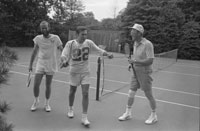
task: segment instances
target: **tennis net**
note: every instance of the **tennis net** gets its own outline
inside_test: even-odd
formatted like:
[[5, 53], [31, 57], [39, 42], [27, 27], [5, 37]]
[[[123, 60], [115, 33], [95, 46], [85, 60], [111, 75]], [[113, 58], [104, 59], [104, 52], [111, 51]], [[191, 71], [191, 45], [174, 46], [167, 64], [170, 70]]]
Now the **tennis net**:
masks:
[[153, 69], [154, 71], [165, 70], [163, 69], [167, 68], [177, 62], [177, 59], [178, 49], [174, 49], [174, 50], [169, 51], [157, 54], [155, 54], [155, 58], [153, 64]]
[[[97, 87], [96, 94], [96, 100], [99, 100], [103, 97], [118, 91], [129, 86], [130, 75], [127, 70], [128, 64], [127, 58], [123, 57], [120, 57], [120, 59], [115, 59], [115, 58], [112, 60], [104, 59], [104, 57], [99, 57], [98, 60], [97, 74], [97, 78], [96, 89]], [[155, 72], [163, 70], [176, 63], [177, 59], [178, 48], [170, 51], [157, 54], [155, 54], [155, 57], [153, 65], [153, 71]]]

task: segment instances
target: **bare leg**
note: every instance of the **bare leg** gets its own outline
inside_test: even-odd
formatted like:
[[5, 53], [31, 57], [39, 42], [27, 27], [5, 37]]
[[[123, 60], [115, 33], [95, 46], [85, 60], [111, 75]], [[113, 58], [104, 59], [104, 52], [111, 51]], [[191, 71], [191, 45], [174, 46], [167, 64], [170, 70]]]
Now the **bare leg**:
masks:
[[158, 121], [156, 113], [155, 109], [156, 111], [156, 102], [152, 94], [152, 89], [151, 89], [147, 91], [145, 91], [145, 95], [149, 101], [152, 111], [150, 116], [149, 117], [145, 122], [147, 124], [153, 124], [157, 122]]
[[131, 108], [134, 102], [136, 91], [129, 90], [129, 93], [127, 106]]
[[86, 126], [89, 126], [90, 125], [90, 121], [89, 123], [87, 116], [89, 101], [89, 84], [84, 84], [86, 85], [82, 85], [82, 98], [83, 96], [82, 101], [82, 106], [83, 110], [82, 115], [82, 124]]
[[82, 104], [83, 110], [83, 114], [87, 114], [89, 102], [89, 84], [84, 84], [86, 85], [82, 85]]
[[152, 93], [152, 89], [151, 89], [147, 91], [145, 91], [145, 95], [149, 101], [152, 111], [155, 112], [156, 108], [156, 102], [154, 98]]
[[53, 75], [46, 75], [46, 88], [45, 95], [47, 100], [49, 100], [51, 93], [51, 85], [53, 77]]
[[69, 99], [69, 107], [72, 107], [74, 103], [75, 95], [77, 88], [77, 86], [74, 86], [70, 85]]
[[35, 98], [38, 98], [39, 96], [39, 89], [43, 75], [44, 74], [35, 74], [34, 81], [34, 86], [33, 90]]
[[44, 74], [35, 74], [34, 80], [34, 84], [33, 91], [35, 98], [33, 105], [31, 107], [31, 111], [35, 111], [37, 108], [37, 106], [39, 102], [39, 89], [43, 75]]

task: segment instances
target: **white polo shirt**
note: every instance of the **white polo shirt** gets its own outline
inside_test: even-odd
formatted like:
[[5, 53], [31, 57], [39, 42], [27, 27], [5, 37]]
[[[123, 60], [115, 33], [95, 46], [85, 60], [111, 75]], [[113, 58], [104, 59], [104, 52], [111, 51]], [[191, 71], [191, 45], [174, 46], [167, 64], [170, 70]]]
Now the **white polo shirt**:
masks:
[[[135, 42], [134, 45], [133, 57], [136, 61], [139, 60], [143, 60], [149, 58], [154, 58], [154, 49], [153, 45], [150, 41], [145, 38], [141, 38], [143, 39], [140, 41], [140, 43]], [[151, 70], [152, 72], [152, 65], [147, 65], [149, 66], [144, 66], [146, 70]]]
[[58, 47], [62, 45], [62, 43], [60, 39], [57, 35], [52, 34], [51, 33], [49, 38], [42, 37], [44, 36], [42, 35], [38, 35], [33, 39], [34, 43], [35, 44], [39, 46], [38, 59], [38, 61], [45, 61], [47, 64], [44, 65], [49, 67], [47, 68], [51, 68], [50, 70], [55, 72], [58, 69], [57, 64], [56, 58], [57, 52], [56, 54], [57, 50], [57, 46]]

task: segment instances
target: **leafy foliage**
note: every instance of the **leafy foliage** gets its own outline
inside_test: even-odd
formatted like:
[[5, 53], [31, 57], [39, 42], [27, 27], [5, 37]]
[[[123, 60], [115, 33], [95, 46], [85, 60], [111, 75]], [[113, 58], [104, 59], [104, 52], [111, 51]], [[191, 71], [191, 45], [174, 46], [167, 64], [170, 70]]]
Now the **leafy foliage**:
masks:
[[124, 34], [126, 34], [126, 37], [130, 39], [130, 30], [127, 28], [133, 26], [134, 23], [139, 23], [143, 25], [145, 29], [145, 33], [144, 36], [153, 42], [155, 49], [155, 53], [158, 53], [171, 50], [179, 47], [179, 58], [189, 59], [200, 60], [199, 53], [200, 55], [199, 44], [199, 39], [198, 39], [200, 35], [199, 24], [200, 13], [199, 12], [200, 6], [197, 6], [200, 2], [195, 0], [191, 1], [187, 0], [178, 1], [170, 0], [129, 0], [127, 7], [121, 17], [122, 23], [122, 27], [124, 30]]
[[179, 50], [179, 58], [191, 59], [191, 58], [195, 60], [200, 60], [200, 41], [199, 37], [200, 31], [200, 27], [199, 23], [194, 21], [190, 21], [190, 22], [185, 23], [183, 27], [182, 26], [183, 34], [179, 48], [180, 52]]
[[[128, 27], [133, 26], [134, 23], [139, 23], [143, 25], [145, 29], [145, 37], [153, 42], [155, 49], [155, 53], [171, 50], [179, 47], [179, 58], [200, 60], [198, 54], [200, 54], [199, 47], [199, 39], [200, 31], [197, 27], [200, 22], [200, 0], [129, 0], [126, 8], [121, 11], [117, 17], [104, 19], [100, 22], [96, 20], [92, 12], [87, 12], [83, 13], [85, 7], [84, 6], [81, 0], [0, 0], [0, 37], [10, 46], [33, 46], [32, 38], [39, 33], [39, 24], [42, 20], [46, 20], [50, 21], [53, 33], [59, 35], [64, 44], [68, 39], [68, 34], [69, 30], [74, 30], [77, 26], [84, 25], [88, 27], [92, 30], [123, 30], [122, 36], [120, 41], [121, 43], [128, 42], [132, 42], [130, 38], [130, 31]], [[51, 19], [48, 14], [48, 13], [53, 10], [55, 12]], [[189, 24], [193, 24], [192, 28], [188, 28]], [[186, 33], [191, 33], [195, 36]]]
[[25, 42], [33, 37], [37, 32], [38, 25], [41, 20], [49, 18], [47, 16], [48, 11], [47, 9], [48, 7], [46, 2], [42, 0], [27, 0], [29, 1], [23, 0], [1, 0], [0, 3], [0, 8], [2, 13], [0, 13], [0, 18], [1, 16], [0, 23], [0, 31], [1, 29], [0, 36], [11, 46], [23, 46]]
[[[4, 84], [6, 83], [8, 79], [8, 75], [9, 69], [17, 59], [17, 56], [14, 51], [13, 51], [9, 48], [5, 46], [0, 46], [0, 84]], [[2, 114], [5, 114], [11, 109], [9, 105], [4, 101], [0, 101], [0, 131], [12, 131], [12, 130], [14, 126], [12, 124], [8, 124], [6, 121], [5, 116]]]

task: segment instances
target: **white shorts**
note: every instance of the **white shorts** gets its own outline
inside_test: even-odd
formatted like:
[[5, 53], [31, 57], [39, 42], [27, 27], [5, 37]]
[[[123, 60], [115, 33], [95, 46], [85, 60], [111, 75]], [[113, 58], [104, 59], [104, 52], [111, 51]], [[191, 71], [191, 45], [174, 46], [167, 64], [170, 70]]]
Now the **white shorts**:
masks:
[[38, 59], [36, 66], [36, 68], [35, 73], [38, 74], [39, 74], [54, 75], [55, 73], [55, 68], [53, 64], [50, 60]]
[[90, 73], [88, 72], [84, 73], [80, 73], [82, 74], [78, 73], [70, 73], [70, 85], [74, 86], [85, 85], [86, 84], [90, 84]]

